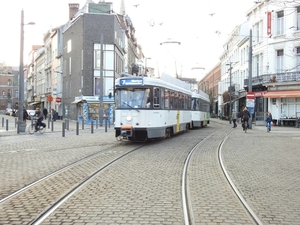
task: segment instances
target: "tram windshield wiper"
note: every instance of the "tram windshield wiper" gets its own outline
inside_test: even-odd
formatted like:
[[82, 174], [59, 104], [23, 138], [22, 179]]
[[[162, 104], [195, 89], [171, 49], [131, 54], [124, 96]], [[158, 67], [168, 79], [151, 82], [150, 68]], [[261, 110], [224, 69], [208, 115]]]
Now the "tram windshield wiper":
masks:
[[121, 102], [131, 108], [136, 110], [138, 113], [139, 111], [140, 110], [136, 109], [125, 102]]

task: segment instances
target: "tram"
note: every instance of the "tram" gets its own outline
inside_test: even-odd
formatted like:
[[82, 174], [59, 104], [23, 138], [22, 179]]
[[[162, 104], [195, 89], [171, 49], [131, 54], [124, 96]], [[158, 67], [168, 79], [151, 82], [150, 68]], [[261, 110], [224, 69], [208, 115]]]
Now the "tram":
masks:
[[209, 125], [210, 113], [210, 102], [208, 94], [200, 90], [201, 91], [193, 92], [192, 94], [192, 98], [191, 105], [192, 103], [191, 110], [191, 128], [197, 128], [207, 126], [208, 123]]
[[142, 142], [151, 139], [155, 139], [169, 137], [180, 132], [186, 131], [189, 129], [191, 120], [191, 91], [186, 88], [176, 85], [161, 79], [148, 77], [130, 76], [118, 78], [115, 83], [115, 95], [116, 99], [115, 120], [115, 136], [119, 139], [126, 139], [131, 141]]
[[192, 128], [201, 127], [206, 126], [209, 122], [209, 99], [207, 94], [201, 91], [197, 93], [190, 92], [190, 87], [187, 83], [172, 77], [165, 75], [158, 79], [156, 78], [125, 75], [115, 81], [115, 98], [116, 102], [115, 117], [115, 135], [118, 140], [128, 140], [136, 142], [144, 142], [150, 139], [157, 139], [169, 137]]

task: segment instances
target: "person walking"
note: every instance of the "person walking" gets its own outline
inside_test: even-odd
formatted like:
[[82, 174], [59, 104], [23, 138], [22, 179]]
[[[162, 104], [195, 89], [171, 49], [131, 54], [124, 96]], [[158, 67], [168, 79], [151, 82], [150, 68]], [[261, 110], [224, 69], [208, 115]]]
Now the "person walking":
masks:
[[44, 108], [43, 111], [44, 118], [46, 121], [48, 113], [48, 112], [47, 108]]
[[270, 126], [269, 127], [269, 131], [271, 131], [272, 118], [272, 114], [270, 113], [268, 113], [268, 115], [266, 119], [266, 127]]
[[232, 116], [233, 124], [234, 124], [233, 128], [236, 128], [237, 126], [236, 122], [237, 120], [237, 114], [233, 108], [232, 112]]

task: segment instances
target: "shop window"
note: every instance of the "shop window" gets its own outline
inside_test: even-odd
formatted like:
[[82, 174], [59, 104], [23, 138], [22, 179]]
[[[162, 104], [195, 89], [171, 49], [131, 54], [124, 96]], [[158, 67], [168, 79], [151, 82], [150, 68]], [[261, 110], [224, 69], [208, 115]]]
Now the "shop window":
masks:
[[276, 98], [272, 98], [272, 104], [275, 105], [276, 105]]

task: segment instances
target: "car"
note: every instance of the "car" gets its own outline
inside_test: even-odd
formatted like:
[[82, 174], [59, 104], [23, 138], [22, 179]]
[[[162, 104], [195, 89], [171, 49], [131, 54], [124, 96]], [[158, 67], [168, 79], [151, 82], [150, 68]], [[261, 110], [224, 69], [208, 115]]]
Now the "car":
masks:
[[10, 108], [6, 108], [5, 113], [5, 115], [11, 115], [12, 113], [12, 109]]
[[27, 110], [28, 115], [28, 119], [31, 120], [31, 119], [35, 114], [35, 110]]

